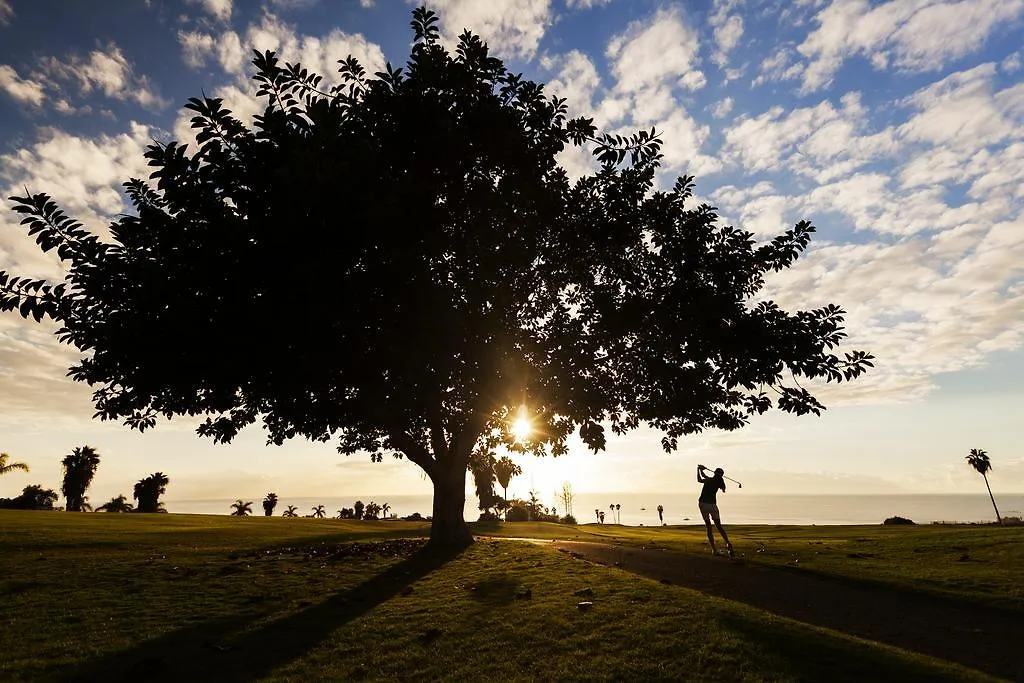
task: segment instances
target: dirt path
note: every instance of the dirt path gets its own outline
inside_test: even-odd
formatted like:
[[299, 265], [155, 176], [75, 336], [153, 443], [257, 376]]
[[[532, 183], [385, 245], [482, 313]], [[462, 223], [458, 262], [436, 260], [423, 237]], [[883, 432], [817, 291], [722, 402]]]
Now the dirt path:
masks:
[[555, 541], [542, 544], [591, 562], [617, 567], [648, 577], [740, 602], [790, 618], [965, 665], [1009, 680], [1024, 681], [1024, 615], [944, 598], [855, 583], [812, 574], [769, 567], [723, 557], [704, 557], [658, 549], [585, 542]]

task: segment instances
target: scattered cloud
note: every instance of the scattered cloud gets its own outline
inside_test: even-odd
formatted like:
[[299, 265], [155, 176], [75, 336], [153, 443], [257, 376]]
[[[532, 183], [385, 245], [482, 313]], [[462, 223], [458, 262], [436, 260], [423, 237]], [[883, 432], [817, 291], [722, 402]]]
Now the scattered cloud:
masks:
[[713, 36], [717, 49], [712, 60], [720, 67], [725, 67], [729, 59], [728, 55], [737, 45], [744, 32], [744, 19], [739, 13], [730, 14], [730, 11], [740, 4], [737, 0], [715, 0], [714, 9], [709, 18], [709, 22], [713, 29]]
[[1001, 62], [1000, 67], [1003, 73], [1008, 74], [1016, 73], [1021, 68], [1022, 62], [1022, 51], [1018, 50], [1008, 56]]
[[230, 20], [233, 8], [233, 0], [186, 0], [187, 4], [200, 5], [202, 9], [212, 16], [221, 21], [226, 21]]
[[818, 26], [796, 49], [809, 61], [802, 73], [802, 91], [811, 92], [828, 86], [845, 60], [856, 55], [869, 59], [876, 69], [893, 67], [909, 71], [934, 71], [979, 48], [986, 39], [999, 28], [1019, 23], [1024, 12], [1024, 0], [962, 0], [958, 1], [918, 0], [911, 2], [893, 0], [873, 6], [866, 0], [835, 0], [813, 17]]
[[655, 13], [649, 21], [633, 21], [624, 32], [614, 37], [607, 46], [606, 55], [612, 62], [611, 70], [618, 82], [616, 87], [620, 92], [635, 93], [648, 88], [663, 86], [673, 89], [679, 87], [691, 90], [698, 90], [706, 84], [705, 74], [699, 69], [699, 40], [697, 31], [684, 22], [681, 12], [677, 10], [662, 9]]
[[10, 24], [14, 16], [14, 11], [12, 6], [10, 0], [0, 0], [0, 26], [2, 26]]
[[734, 106], [734, 100], [730, 97], [726, 97], [713, 105], [710, 110], [714, 118], [721, 119], [729, 115]]
[[583, 9], [588, 9], [609, 4], [613, 1], [611, 0], [566, 0], [566, 7], [572, 10]]
[[37, 108], [41, 107], [46, 98], [45, 89], [45, 84], [37, 80], [21, 78], [12, 66], [6, 65], [0, 65], [0, 89], [20, 103], [30, 105]]
[[[458, 35], [467, 29], [477, 34], [484, 40], [495, 55], [505, 58], [531, 59], [536, 55], [540, 42], [553, 19], [550, 0], [504, 0], [500, 2], [479, 2], [475, 0], [436, 0], [429, 6], [437, 12], [441, 20], [442, 34], [446, 43], [454, 46]], [[420, 5], [422, 0], [409, 0], [409, 4]]]
[[112, 99], [123, 101], [132, 101], [147, 109], [159, 110], [167, 107], [170, 103], [163, 98], [147, 76], [136, 74], [132, 65], [117, 46], [111, 42], [105, 48], [92, 50], [86, 58], [75, 53], [63, 60], [53, 56], [44, 58], [40, 61], [39, 78], [45, 78], [49, 87], [60, 89], [63, 84], [77, 84], [80, 95], [88, 95], [94, 92], [99, 92]]

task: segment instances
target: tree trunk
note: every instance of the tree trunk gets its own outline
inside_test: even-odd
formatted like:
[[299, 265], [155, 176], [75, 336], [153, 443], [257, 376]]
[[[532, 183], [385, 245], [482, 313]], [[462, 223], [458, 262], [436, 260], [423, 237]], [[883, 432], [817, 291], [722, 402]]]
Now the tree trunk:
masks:
[[466, 467], [456, 462], [444, 468], [439, 467], [432, 478], [434, 487], [432, 523], [429, 544], [431, 548], [448, 550], [465, 548], [473, 543], [473, 536], [464, 518], [466, 475]]
[[987, 479], [987, 475], [983, 474], [986, 484], [996, 515], [997, 519], [997, 523], [1002, 524], [1002, 519], [998, 511], [989, 483]]

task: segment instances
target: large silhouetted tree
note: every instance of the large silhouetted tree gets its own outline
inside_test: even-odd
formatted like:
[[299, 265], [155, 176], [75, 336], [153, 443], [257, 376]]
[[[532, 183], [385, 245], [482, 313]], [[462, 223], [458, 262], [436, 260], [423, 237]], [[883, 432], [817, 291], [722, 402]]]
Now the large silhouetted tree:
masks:
[[92, 481], [100, 461], [99, 455], [93, 447], [87, 445], [74, 448], [72, 453], [65, 456], [62, 461], [63, 475], [61, 490], [66, 499], [65, 510], [70, 511], [80, 512], [85, 509], [87, 502], [85, 494]]
[[987, 474], [991, 469], [991, 464], [990, 459], [986, 451], [982, 449], [971, 449], [969, 453], [965, 458], [969, 465], [976, 471], [983, 476], [995, 511], [997, 522], [1002, 523], [1002, 519], [999, 512], [987, 478]]
[[278, 497], [276, 493], [270, 492], [262, 502], [262, 505], [266, 516], [272, 516], [278, 502]]
[[[520, 452], [561, 456], [574, 432], [595, 452], [604, 448], [607, 428], [618, 434], [646, 424], [663, 433], [662, 447], [675, 451], [680, 437], [708, 428], [735, 429], [774, 406], [800, 415], [824, 409], [797, 378], [854, 379], [870, 364], [867, 353], [834, 354], [843, 337], [843, 310], [833, 305], [789, 314], [759, 294], [767, 274], [789, 267], [807, 246], [814, 228], [805, 221], [769, 242], [757, 243], [750, 232], [719, 224], [713, 207], [692, 205], [693, 178], [681, 177], [666, 191], [656, 189], [661, 142], [653, 130], [625, 137], [599, 133], [589, 118], [568, 119], [564, 102], [507, 69], [476, 36], [464, 32], [452, 54], [441, 44], [434, 14], [420, 8], [413, 13], [414, 40], [408, 64], [369, 76], [353, 58], [342, 61], [338, 86], [268, 53], [254, 55], [255, 81], [265, 106], [250, 129], [213, 97], [188, 101], [200, 148], [160, 142], [147, 149], [152, 185], [135, 178], [124, 184], [134, 210], [116, 219], [104, 241], [64, 214], [45, 193], [14, 198], [24, 225], [44, 251], [55, 249], [69, 270], [61, 285], [0, 274], [0, 308], [60, 322], [58, 337], [84, 354], [69, 376], [93, 384], [97, 416], [146, 430], [160, 417], [210, 415], [197, 431], [224, 443], [259, 419], [276, 445], [296, 435], [319, 441], [337, 439], [339, 452], [406, 457], [424, 470], [434, 487], [431, 544], [459, 546], [473, 541], [463, 517], [467, 465], [475, 447], [497, 441]], [[600, 168], [572, 182], [557, 160], [568, 146], [590, 146]], [[508, 418], [524, 414], [533, 422], [529, 438], [514, 440]]]
[[138, 502], [135, 512], [144, 513], [155, 513], [162, 511], [162, 503], [158, 500], [165, 492], [170, 479], [162, 472], [157, 472], [136, 483], [133, 490], [133, 496]]

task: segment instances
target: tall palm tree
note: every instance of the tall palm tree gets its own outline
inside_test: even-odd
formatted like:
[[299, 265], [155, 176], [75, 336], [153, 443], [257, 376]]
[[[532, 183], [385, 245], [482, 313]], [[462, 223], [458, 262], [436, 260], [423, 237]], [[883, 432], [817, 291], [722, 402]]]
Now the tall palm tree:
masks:
[[602, 510], [599, 513], [599, 521], [602, 525], [603, 524], [605, 519], [605, 514]]
[[611, 523], [615, 523], [614, 522], [615, 504], [610, 504], [609, 506], [611, 521]]
[[297, 510], [296, 506], [290, 505], [289, 504], [281, 516], [285, 517], [297, 517]]
[[657, 507], [657, 511], [659, 516], [659, 522], [663, 524], [664, 524], [663, 516], [664, 510], [663, 506], [659, 504]]
[[122, 513], [131, 512], [133, 509], [133, 505], [127, 502], [127, 498], [122, 494], [113, 498], [108, 502], [96, 508], [96, 511], [100, 511], [114, 513]]
[[390, 510], [391, 510], [391, 506], [387, 503], [385, 503], [380, 506], [382, 515], [386, 519]]
[[6, 453], [0, 453], [0, 475], [4, 475], [16, 470], [21, 470], [28, 473], [30, 470], [28, 465], [23, 462], [14, 462], [8, 463], [9, 455]]
[[266, 516], [272, 516], [278, 502], [278, 495], [272, 492], [267, 494], [266, 498], [263, 500], [262, 505]]
[[599, 522], [600, 522], [600, 513], [599, 509], [595, 509], [595, 515]]
[[323, 519], [326, 515], [324, 505], [318, 505], [312, 508], [313, 514], [312, 516], [319, 519]]
[[987, 478], [987, 474], [992, 468], [989, 458], [985, 450], [979, 449], [971, 449], [970, 453], [965, 458], [969, 465], [982, 475], [985, 481], [995, 512], [998, 523], [1002, 524], [1002, 519], [999, 513]]
[[253, 503], [251, 502], [244, 502], [240, 499], [237, 499], [231, 506], [234, 510], [231, 514], [231, 516], [237, 516], [242, 517], [250, 515], [252, 511], [251, 507]]
[[498, 483], [503, 489], [503, 497], [505, 502], [506, 518], [508, 508], [507, 489], [512, 477], [522, 475], [522, 468], [507, 456], [503, 456], [494, 463], [494, 470]]
[[621, 504], [616, 504], [615, 506], [617, 523], [616, 521], [616, 523], [621, 524]]
[[62, 462], [64, 472], [61, 492], [67, 498], [66, 511], [77, 512], [82, 511], [86, 500], [85, 493], [91, 483], [100, 460], [99, 455], [93, 447], [87, 445], [79, 448], [74, 448], [72, 454], [66, 455]]
[[162, 507], [159, 498], [165, 491], [170, 479], [162, 472], [157, 472], [135, 483], [133, 497], [138, 501], [137, 512], [144, 513], [155, 513], [160, 511]]

